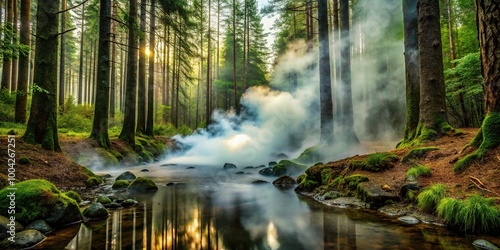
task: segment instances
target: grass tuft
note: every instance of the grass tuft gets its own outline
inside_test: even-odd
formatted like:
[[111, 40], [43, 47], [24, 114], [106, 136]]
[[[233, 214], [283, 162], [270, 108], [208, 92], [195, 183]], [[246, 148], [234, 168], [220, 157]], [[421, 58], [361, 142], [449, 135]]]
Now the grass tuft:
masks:
[[417, 198], [418, 202], [418, 206], [422, 209], [428, 212], [432, 213], [434, 212], [436, 207], [439, 203], [445, 196], [446, 192], [446, 186], [442, 184], [435, 184], [430, 186], [425, 189], [419, 194]]
[[414, 178], [412, 179], [416, 179], [421, 176], [428, 177], [432, 175], [432, 170], [428, 167], [424, 165], [418, 165], [409, 169], [406, 173], [406, 177], [409, 179]]
[[371, 154], [365, 159], [361, 161], [357, 160], [351, 161], [351, 165], [354, 169], [358, 169], [365, 170], [373, 172], [380, 172], [388, 169], [393, 167], [395, 162], [399, 160], [398, 156], [394, 154], [386, 152], [378, 153]]

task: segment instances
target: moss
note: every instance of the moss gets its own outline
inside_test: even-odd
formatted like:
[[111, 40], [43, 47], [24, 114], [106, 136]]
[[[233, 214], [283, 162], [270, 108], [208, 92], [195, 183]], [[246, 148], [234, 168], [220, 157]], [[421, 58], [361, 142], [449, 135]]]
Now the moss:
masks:
[[102, 195], [100, 196], [96, 199], [96, 202], [103, 204], [108, 204], [112, 202], [110, 198], [107, 196]]
[[306, 167], [306, 165], [301, 164], [288, 160], [281, 160], [278, 164], [273, 167], [273, 175], [278, 176], [280, 176], [287, 173], [295, 171], [303, 171]]
[[119, 164], [119, 160], [109, 151], [103, 148], [96, 148], [97, 152], [101, 157], [101, 158], [103, 161], [104, 166], [115, 166]]
[[301, 176], [300, 181], [296, 189], [298, 191], [302, 191], [311, 192], [316, 188], [320, 186], [320, 183], [312, 179], [306, 174], [302, 177]]
[[97, 177], [91, 170], [86, 167], [79, 165], [81, 170], [86, 176], [91, 177]]
[[127, 189], [129, 185], [129, 182], [126, 180], [117, 180], [119, 181], [115, 181], [112, 186], [112, 189], [119, 190]]
[[407, 202], [413, 203], [415, 202], [419, 191], [417, 190], [408, 190], [406, 193], [405, 197], [403, 199]]
[[[57, 216], [59, 212], [72, 211], [78, 213], [79, 211], [78, 206], [75, 201], [59, 191], [55, 185], [46, 180], [34, 179], [17, 183], [10, 188], [15, 188], [16, 208], [16, 220], [25, 225], [37, 220], [43, 219], [53, 226], [55, 224], [63, 225], [75, 221], [67, 221], [75, 218], [70, 216], [61, 218]], [[5, 208], [9, 208], [10, 198], [8, 195], [13, 191], [6, 188], [0, 190], [0, 207]], [[0, 209], [0, 215], [8, 216], [8, 209]], [[79, 213], [74, 216], [78, 217]]]
[[333, 180], [331, 184], [332, 186], [336, 186], [338, 187], [343, 185], [344, 183], [344, 178], [343, 176], [339, 176], [337, 177]]
[[316, 145], [309, 148], [308, 148], [295, 159], [294, 161], [304, 164], [316, 162], [321, 161], [323, 157], [322, 149], [320, 145]]
[[485, 198], [478, 195], [474, 195], [463, 201], [451, 198], [443, 198], [437, 207], [437, 215], [444, 219], [447, 226], [457, 230], [469, 233], [487, 233], [498, 232], [500, 229], [500, 210], [494, 206], [494, 198]]
[[297, 183], [301, 183], [306, 177], [306, 174], [302, 174], [298, 176], [296, 180]]
[[27, 165], [31, 163], [31, 161], [29, 157], [21, 157], [18, 162], [19, 162], [19, 164], [23, 165]]
[[418, 202], [418, 206], [422, 209], [428, 212], [432, 213], [434, 212], [437, 205], [438, 205], [442, 198], [444, 198], [446, 194], [446, 189], [445, 185], [441, 184], [435, 184], [431, 186], [430, 186], [425, 189], [419, 194], [417, 198]]
[[147, 193], [148, 192], [155, 192], [159, 189], [158, 188], [155, 183], [151, 180], [143, 177], [137, 177], [128, 187], [128, 191], [131, 192]]
[[419, 124], [414, 135], [410, 136], [406, 139], [405, 139], [396, 146], [399, 148], [406, 148], [421, 144], [427, 141], [434, 140], [444, 135], [458, 135], [462, 132], [457, 132], [454, 128], [450, 126], [448, 122], [444, 119], [438, 119], [433, 125], [429, 126], [423, 125], [425, 124], [419, 123]]
[[97, 177], [89, 177], [85, 182], [86, 186], [89, 187], [93, 187], [97, 186], [102, 183], [102, 180]]
[[455, 163], [454, 168], [455, 173], [460, 173], [467, 169], [475, 160], [479, 160], [483, 158], [486, 153], [490, 150], [500, 146], [500, 112], [492, 112], [486, 116], [484, 120], [480, 130], [471, 142], [470, 145], [474, 146], [480, 143], [480, 144], [476, 151], [468, 155]]
[[438, 147], [423, 147], [421, 148], [415, 148], [411, 150], [402, 158], [402, 162], [405, 163], [409, 162], [411, 159], [420, 158], [422, 157], [428, 152], [436, 150], [440, 150], [439, 149]]
[[328, 184], [331, 181], [333, 176], [333, 172], [332, 170], [328, 168], [323, 168], [321, 172], [321, 184], [326, 185], [324, 184]]
[[400, 159], [394, 154], [386, 152], [376, 153], [368, 155], [363, 161], [358, 160], [354, 160], [350, 162], [350, 166], [356, 169], [365, 170], [373, 172], [380, 172], [388, 169], [393, 167], [395, 162]]
[[81, 202], [82, 200], [81, 196], [76, 192], [72, 190], [65, 192], [64, 194], [68, 197], [76, 201], [77, 202]]
[[358, 174], [354, 174], [354, 175], [349, 176], [344, 179], [344, 185], [345, 185], [351, 190], [355, 190], [360, 183], [369, 181], [369, 178], [366, 176]]
[[428, 177], [432, 175], [432, 170], [428, 167], [424, 165], [417, 165], [417, 166], [410, 168], [406, 173], [406, 177], [409, 179], [415, 179], [419, 177], [420, 176]]

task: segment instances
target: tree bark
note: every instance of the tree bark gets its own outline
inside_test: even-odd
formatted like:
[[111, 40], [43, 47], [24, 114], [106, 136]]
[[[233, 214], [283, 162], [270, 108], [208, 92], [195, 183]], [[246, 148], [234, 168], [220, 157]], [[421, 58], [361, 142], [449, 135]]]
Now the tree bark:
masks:
[[66, 0], [62, 0], [62, 4], [61, 10], [63, 11], [61, 14], [61, 24], [60, 47], [60, 52], [59, 75], [59, 94], [58, 98], [59, 110], [61, 113], [64, 112], [65, 86], [65, 34], [64, 36], [66, 21], [66, 13], [65, 11], [67, 7]]
[[445, 102], [445, 92], [442, 49], [439, 8], [439, 2], [434, 0], [418, 0], [418, 33], [420, 81], [420, 98], [419, 123], [416, 137], [420, 137], [419, 141], [424, 141], [430, 139], [434, 139], [443, 135], [452, 130], [448, 123], [447, 118]]
[[[27, 119], [27, 104], [28, 96], [29, 74], [29, 53], [26, 55], [20, 54], [19, 59], [19, 65], [18, 86], [16, 94], [15, 122], [20, 123], [26, 123]], [[20, 44], [30, 46], [30, 6], [31, 0], [21, 0], [20, 29]]]
[[[11, 80], [11, 88], [12, 92], [17, 90], [18, 80], [18, 56], [20, 55], [15, 55], [12, 59]], [[18, 0], [14, 0], [13, 9], [13, 34], [14, 38], [13, 40], [13, 44], [16, 45], [18, 44], [17, 38], [19, 33], [18, 30], [18, 10]]]
[[145, 134], [149, 136], [153, 136], [154, 118], [154, 86], [155, 76], [154, 72], [155, 62], [155, 29], [155, 4], [156, 4], [154, 0], [152, 0], [150, 8], [150, 28], [149, 33], [150, 31], [149, 52], [150, 50], [149, 59], [149, 64], [148, 83], [147, 106], [147, 117]]
[[[115, 22], [111, 19], [111, 32], [110, 36], [111, 42], [111, 69], [110, 88], [109, 111], [109, 115], [111, 118], [115, 118], [116, 101], [116, 47], [116, 26]], [[117, 4], [115, 0], [112, 0], [111, 11], [112, 11], [111, 16], [112, 18], [116, 18], [117, 15], [116, 10], [116, 4]]]
[[208, 5], [207, 9], [208, 15], [208, 24], [207, 51], [207, 58], [206, 85], [207, 89], [206, 98], [206, 124], [204, 124], [208, 127], [210, 123], [211, 115], [211, 80], [210, 76], [211, 70], [211, 21], [211, 12], [210, 10], [211, 2], [212, 1], [208, 0]]
[[318, 28], [319, 36], [318, 34], [319, 42], [319, 69], [320, 109], [320, 133], [321, 143], [327, 144], [333, 142], [333, 134], [334, 130], [333, 119], [333, 108], [332, 97], [330, 63], [329, 35], [328, 22], [328, 9], [327, 0], [318, 0]]
[[41, 144], [43, 148], [55, 151], [61, 151], [58, 137], [57, 126], [57, 74], [58, 26], [58, 17], [57, 13], [60, 5], [60, 0], [39, 0], [37, 11], [36, 44], [34, 82], [38, 85], [33, 92], [32, 104], [30, 112], [30, 116], [25, 133], [23, 137], [27, 143], [36, 144]]
[[142, 35], [139, 36], [139, 68], [138, 87], [137, 110], [137, 125], [136, 132], [143, 134], [145, 133], [146, 117], [146, 54], [146, 0], [141, 0], [140, 9], [141, 7], [140, 18], [140, 31]]
[[404, 37], [404, 46], [405, 50], [404, 54], [405, 58], [406, 86], [406, 125], [403, 143], [413, 140], [418, 126], [419, 118], [420, 85], [419, 64], [418, 35], [418, 23], [417, 0], [403, 0]]
[[111, 27], [110, 29], [111, 21], [111, 0], [100, 0], [99, 31], [97, 73], [96, 99], [95, 103], [93, 124], [92, 131], [90, 135], [90, 138], [95, 140], [100, 146], [107, 149], [110, 145], [108, 133], [109, 95], [110, 67], [110, 41]]
[[84, 55], [83, 51], [84, 39], [84, 33], [83, 33], [85, 25], [85, 17], [84, 19], [85, 11], [85, 2], [82, 6], [81, 34], [80, 41], [80, 57], [78, 85], [78, 96], [77, 100], [78, 104], [83, 104], [84, 102], [83, 92], [84, 90], [83, 75]]
[[352, 101], [351, 76], [351, 66], [350, 51], [351, 45], [350, 38], [349, 15], [349, 0], [340, 0], [340, 19], [341, 39], [342, 43], [341, 48], [341, 74], [342, 90], [344, 98], [342, 106], [341, 123], [341, 134], [346, 142], [355, 144], [360, 142], [354, 131], [354, 125]]
[[[10, 94], [11, 88], [11, 78], [12, 58], [10, 53], [4, 53], [3, 56], [2, 72], [1, 85], [0, 89], [8, 89]], [[4, 28], [4, 33], [3, 40], [4, 46], [8, 46], [12, 42], [9, 35], [5, 34], [12, 31], [13, 8], [13, 0], [6, 0], [5, 4], [6, 12], [6, 20]]]
[[130, 0], [129, 9], [128, 32], [129, 39], [128, 40], [128, 55], [127, 74], [125, 106], [123, 126], [119, 138], [128, 142], [133, 146], [135, 145], [135, 131], [136, 109], [136, 96], [137, 74], [137, 64], [138, 50], [137, 48], [138, 44], [134, 28], [137, 22], [137, 0]]

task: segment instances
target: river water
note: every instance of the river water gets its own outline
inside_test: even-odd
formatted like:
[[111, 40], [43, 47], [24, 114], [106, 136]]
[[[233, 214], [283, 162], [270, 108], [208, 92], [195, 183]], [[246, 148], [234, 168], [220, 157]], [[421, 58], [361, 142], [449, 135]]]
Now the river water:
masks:
[[[222, 170], [222, 166], [198, 166], [193, 169], [185, 165], [150, 165], [126, 169], [138, 175], [152, 178], [159, 187], [158, 193], [143, 195], [131, 195], [140, 203], [135, 207], [111, 211], [111, 216], [105, 221], [95, 223], [74, 225], [51, 236], [40, 248], [55, 249], [230, 249], [284, 249], [288, 250], [311, 249], [471, 249], [474, 236], [463, 237], [441, 227], [422, 224], [415, 226], [404, 225], [395, 218], [382, 215], [375, 211], [328, 207], [306, 197], [297, 194], [292, 190], [281, 190], [270, 184], [274, 178], [264, 177], [258, 174], [258, 169]], [[252, 184], [257, 179], [267, 181], [270, 183]], [[116, 176], [124, 170], [106, 172]], [[140, 172], [144, 168], [148, 168], [149, 172]], [[235, 174], [242, 170], [245, 174]]]

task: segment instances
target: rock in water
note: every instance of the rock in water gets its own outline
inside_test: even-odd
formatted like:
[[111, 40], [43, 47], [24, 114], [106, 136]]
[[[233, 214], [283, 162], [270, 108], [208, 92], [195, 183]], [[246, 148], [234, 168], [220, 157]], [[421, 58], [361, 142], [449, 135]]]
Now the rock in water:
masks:
[[225, 163], [223, 167], [224, 170], [232, 169], [236, 169], [238, 167], [234, 164], [230, 163]]
[[151, 180], [146, 178], [140, 177], [139, 177], [133, 181], [129, 186], [127, 190], [132, 193], [145, 193], [156, 192], [158, 189], [157, 185]]
[[104, 207], [101, 203], [93, 203], [83, 211], [83, 215], [86, 219], [91, 220], [98, 220], [107, 218], [109, 215], [108, 211]]
[[273, 168], [271, 167], [266, 167], [268, 168], [264, 168], [260, 170], [259, 169], [259, 174], [266, 176], [272, 176], [273, 174]]
[[499, 248], [490, 242], [482, 239], [477, 239], [479, 240], [476, 240], [472, 243], [475, 248], [477, 249], [494, 250], [500, 250], [500, 248]]
[[269, 183], [267, 181], [263, 180], [256, 180], [251, 183], [256, 184], [262, 184]]
[[38, 220], [36, 221], [35, 221], [26, 227], [26, 229], [34, 229], [44, 234], [44, 235], [50, 233], [54, 231], [54, 229], [43, 220]]
[[288, 176], [285, 175], [280, 177], [274, 181], [273, 180], [273, 185], [280, 188], [288, 189], [293, 187], [296, 183], [295, 179], [289, 176]]
[[397, 219], [407, 224], [414, 225], [419, 224], [420, 222], [419, 220], [414, 217], [410, 216], [402, 216]]
[[127, 199], [122, 202], [122, 206], [127, 207], [133, 206], [137, 204], [138, 202], [132, 199]]
[[7, 248], [8, 249], [23, 249], [30, 248], [43, 241], [47, 237], [38, 231], [33, 229], [29, 229], [20, 232], [16, 234], [15, 238], [15, 242], [9, 241], [11, 240], [5, 239], [3, 240], [1, 245], [3, 249]]
[[[7, 225], [12, 222], [10, 220], [10, 219], [6, 217], [0, 215], [0, 240], [2, 240], [8, 237], [10, 237], [10, 234], [7, 232], [10, 230], [10, 226]], [[16, 232], [19, 232], [23, 230], [24, 228], [21, 224], [16, 221], [14, 221], [14, 227]]]
[[270, 161], [268, 164], [269, 167], [273, 167], [278, 164], [276, 161]]
[[116, 177], [115, 181], [121, 180], [132, 181], [136, 179], [136, 178], [135, 174], [131, 173], [133, 172], [127, 171], [121, 174], [117, 177]]

